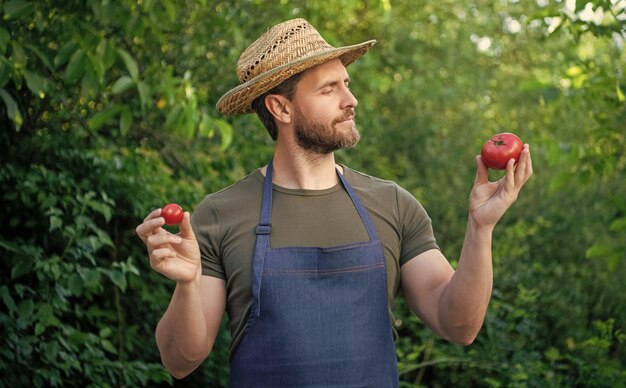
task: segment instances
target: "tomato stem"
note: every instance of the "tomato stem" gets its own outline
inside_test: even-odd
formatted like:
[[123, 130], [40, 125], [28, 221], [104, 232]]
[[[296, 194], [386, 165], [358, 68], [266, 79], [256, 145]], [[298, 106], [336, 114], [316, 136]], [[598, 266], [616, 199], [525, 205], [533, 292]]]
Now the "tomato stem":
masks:
[[505, 145], [505, 141], [500, 137], [496, 138], [498, 139], [493, 138], [492, 140], [491, 138], [491, 142], [493, 142], [496, 147], [498, 147], [504, 145]]

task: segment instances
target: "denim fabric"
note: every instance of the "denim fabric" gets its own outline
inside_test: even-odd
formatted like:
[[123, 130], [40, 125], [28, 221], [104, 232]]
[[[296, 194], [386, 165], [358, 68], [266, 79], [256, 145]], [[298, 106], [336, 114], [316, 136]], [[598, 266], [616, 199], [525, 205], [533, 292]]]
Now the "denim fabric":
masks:
[[392, 329], [388, 313], [384, 255], [374, 227], [366, 211], [342, 175], [338, 173], [344, 187], [350, 196], [370, 237], [369, 241], [330, 248], [293, 247], [272, 249], [269, 244], [272, 180], [272, 162], [269, 163], [265, 179], [260, 225], [257, 229], [257, 238], [253, 268], [253, 302], [251, 314], [241, 342], [231, 360], [231, 386], [239, 387], [398, 387], [398, 375]]

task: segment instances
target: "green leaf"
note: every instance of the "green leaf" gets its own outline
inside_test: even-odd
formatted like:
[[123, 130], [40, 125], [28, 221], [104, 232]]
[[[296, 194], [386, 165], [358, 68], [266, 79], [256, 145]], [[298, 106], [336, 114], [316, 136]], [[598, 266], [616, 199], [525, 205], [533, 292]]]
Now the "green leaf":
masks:
[[105, 270], [105, 273], [112, 282], [123, 292], [124, 292], [127, 286], [127, 281], [125, 276], [122, 271], [116, 270]]
[[185, 104], [183, 110], [183, 116], [182, 125], [178, 128], [183, 135], [188, 139], [192, 138], [194, 132], [196, 116], [195, 111], [196, 113], [194, 106], [190, 104]]
[[105, 70], [105, 66], [102, 60], [97, 56], [92, 54], [88, 54], [88, 58], [94, 72], [96, 76], [96, 79], [99, 85], [102, 85], [104, 81]]
[[112, 89], [112, 93], [115, 94], [119, 94], [129, 89], [134, 86], [135, 82], [128, 76], [122, 76], [113, 84]]
[[9, 80], [13, 71], [13, 65], [5, 58], [0, 56], [0, 88], [4, 87], [7, 83]]
[[8, 31], [4, 28], [0, 26], [0, 55], [4, 55], [8, 46], [8, 44], [10, 40], [10, 35]]
[[612, 256], [615, 252], [615, 247], [605, 245], [597, 244], [593, 244], [586, 252], [586, 257], [591, 259], [592, 258], [596, 258], [607, 257]]
[[88, 121], [87, 123], [90, 129], [95, 130], [99, 129], [101, 127], [108, 121], [118, 114], [120, 110], [120, 106], [117, 105], [113, 105], [102, 110], [93, 115]]
[[224, 151], [229, 147], [232, 142], [233, 136], [233, 129], [231, 125], [226, 121], [221, 119], [214, 120], [214, 122], [217, 127], [221, 137], [222, 142], [221, 145], [221, 150]]
[[55, 230], [60, 228], [63, 224], [62, 218], [57, 215], [52, 214], [54, 215], [50, 215], [49, 220], [49, 224], [50, 224], [49, 228], [49, 232], [51, 232]]
[[139, 78], [139, 72], [137, 63], [134, 59], [126, 50], [122, 49], [117, 49], [118, 54], [121, 58], [125, 65], [129, 73], [131, 78], [136, 82]]
[[54, 66], [58, 68], [59, 67], [65, 65], [68, 61], [71, 55], [76, 51], [77, 45], [74, 41], [69, 41], [62, 46], [58, 51], [53, 61]]
[[162, 0], [161, 3], [165, 9], [167, 14], [168, 14], [169, 20], [170, 22], [174, 22], [176, 19], [176, 6], [169, 0]]
[[36, 46], [30, 43], [27, 43], [23, 46], [32, 52], [39, 58], [46, 68], [52, 72], [54, 68], [52, 64], [46, 54], [45, 54]]
[[6, 105], [8, 117], [12, 120], [16, 127], [16, 129], [18, 132], [23, 123], [23, 119], [21, 114], [18, 108], [17, 104], [10, 94], [3, 89], [0, 89], [0, 96]]
[[169, 112], [166, 118], [165, 126], [171, 128], [177, 128], [180, 123], [182, 116], [183, 113], [181, 105], [175, 105]]
[[12, 50], [11, 55], [12, 61], [17, 69], [22, 69], [26, 68], [27, 61], [27, 57], [22, 46], [16, 41], [12, 41], [11, 44]]
[[116, 58], [116, 54], [115, 51], [107, 39], [102, 39], [99, 43], [96, 49], [96, 54], [101, 60], [105, 68], [105, 69], [109, 69], [114, 63]]
[[213, 133], [211, 123], [212, 125], [212, 119], [209, 115], [203, 114], [200, 120], [198, 127], [198, 134], [201, 136], [207, 137], [211, 137]]
[[35, 325], [35, 330], [34, 332], [36, 336], [40, 336], [41, 335], [45, 332], [46, 328], [46, 325], [45, 325], [40, 322]]
[[46, 358], [49, 362], [53, 362], [57, 357], [59, 353], [59, 343], [57, 342], [49, 342], [45, 344], [44, 345], [44, 353]]
[[94, 287], [100, 284], [102, 278], [101, 273], [97, 270], [93, 269], [89, 269], [84, 271], [79, 271], [79, 273], [83, 279], [86, 286], [93, 287]]
[[7, 286], [4, 286], [0, 287], [0, 297], [2, 300], [4, 304], [10, 312], [14, 311], [18, 308], [17, 307], [14, 300], [11, 295], [9, 290]]
[[150, 100], [150, 88], [145, 82], [141, 81], [137, 83], [137, 87], [139, 94], [142, 109], [147, 108]]
[[125, 273], [129, 273], [138, 276], [140, 275], [140, 272], [138, 268], [134, 265], [133, 258], [129, 257], [126, 262], [121, 262], [122, 268], [123, 268]]
[[107, 351], [114, 354], [117, 354], [117, 350], [114, 346], [109, 340], [104, 339], [102, 340], [101, 341], [102, 347]]
[[100, 84], [97, 79], [95, 72], [91, 68], [87, 68], [84, 75], [81, 80], [80, 87], [80, 96], [88, 100], [95, 99], [100, 89]]
[[24, 77], [26, 81], [27, 86], [31, 91], [36, 96], [43, 99], [45, 97], [47, 89], [47, 85], [48, 83], [46, 78], [35, 72], [29, 70], [25, 70]]
[[84, 287], [84, 285], [82, 277], [78, 274], [74, 273], [70, 275], [68, 282], [68, 286], [69, 290], [72, 295], [80, 295]]
[[3, 19], [6, 20], [16, 19], [29, 15], [33, 10], [33, 5], [28, 2], [21, 0], [11, 0], [4, 5], [4, 12]]
[[125, 136], [128, 132], [128, 131], [132, 124], [132, 113], [128, 107], [124, 107], [121, 112], [120, 117], [120, 133]]
[[622, 217], [613, 221], [610, 226], [610, 230], [615, 231], [613, 232], [625, 231], [626, 229], [626, 217]]
[[37, 317], [41, 323], [47, 326], [53, 326], [58, 327], [62, 326], [62, 325], [58, 318], [55, 314], [54, 310], [52, 306], [48, 304], [39, 304], [36, 314]]
[[623, 102], [626, 101], [626, 96], [622, 90], [621, 89], [619, 82], [618, 82], [616, 86], [616, 91], [617, 97], [619, 102]]
[[67, 67], [63, 76], [64, 80], [70, 84], [75, 82], [84, 74], [86, 62], [86, 56], [84, 50], [79, 48], [72, 54], [69, 60]]
[[22, 257], [15, 261], [11, 269], [11, 279], [13, 280], [17, 279], [26, 274], [32, 272], [33, 268], [33, 262], [32, 258], [28, 257]]
[[110, 337], [113, 333], [112, 329], [110, 327], [106, 326], [104, 327], [102, 327], [99, 332], [99, 336], [102, 338], [106, 338]]
[[23, 301], [18, 305], [18, 311], [17, 309], [18, 315], [19, 317], [26, 322], [28, 322], [32, 321], [33, 314], [34, 310], [34, 303], [32, 299], [28, 299]]

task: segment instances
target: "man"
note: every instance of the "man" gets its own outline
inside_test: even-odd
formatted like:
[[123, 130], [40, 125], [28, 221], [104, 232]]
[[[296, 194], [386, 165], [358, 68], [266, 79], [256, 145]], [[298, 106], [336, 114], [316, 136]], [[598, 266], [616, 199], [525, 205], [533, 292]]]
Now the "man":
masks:
[[470, 197], [467, 231], [456, 272], [436, 245], [428, 215], [411, 195], [392, 182], [381, 180], [336, 164], [333, 151], [355, 145], [360, 138], [355, 123], [356, 98], [351, 94], [346, 66], [367, 52], [375, 40], [339, 48], [331, 47], [307, 21], [295, 18], [272, 27], [244, 51], [238, 62], [237, 71], [241, 84], [224, 95], [217, 104], [220, 111], [228, 115], [256, 112], [276, 143], [272, 161], [225, 190], [209, 195], [194, 211], [193, 220], [187, 212], [176, 236], [164, 231], [160, 208], [153, 211], [135, 231], [147, 245], [152, 269], [177, 282], [169, 307], [156, 327], [156, 339], [164, 365], [178, 379], [192, 372], [211, 352], [224, 311], [228, 313], [232, 339], [230, 360], [233, 387], [332, 386], [397, 387], [398, 381], [390, 306], [400, 286], [409, 306], [438, 336], [456, 343], [471, 344], [483, 323], [492, 288], [491, 240], [494, 226], [509, 207], [533, 172], [529, 149], [526, 144], [518, 161], [510, 160], [504, 177], [497, 182], [488, 182], [488, 169], [477, 155], [477, 174]]

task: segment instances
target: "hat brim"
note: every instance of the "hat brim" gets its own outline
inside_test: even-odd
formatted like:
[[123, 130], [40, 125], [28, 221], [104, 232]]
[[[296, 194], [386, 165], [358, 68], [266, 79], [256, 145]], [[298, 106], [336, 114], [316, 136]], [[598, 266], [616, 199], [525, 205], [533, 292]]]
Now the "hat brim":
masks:
[[359, 44], [334, 48], [313, 54], [285, 64], [263, 73], [252, 79], [232, 89], [223, 95], [216, 104], [218, 110], [224, 114], [229, 115], [233, 115], [249, 113], [253, 112], [252, 103], [255, 99], [278, 85], [292, 76], [303, 71], [328, 61], [339, 58], [345, 66], [350, 64], [363, 55], [376, 43], [376, 40], [370, 40]]

